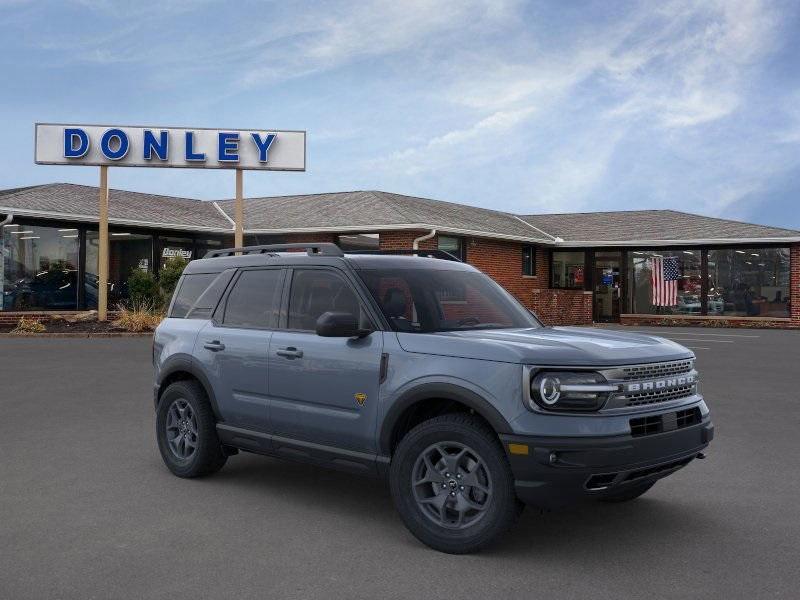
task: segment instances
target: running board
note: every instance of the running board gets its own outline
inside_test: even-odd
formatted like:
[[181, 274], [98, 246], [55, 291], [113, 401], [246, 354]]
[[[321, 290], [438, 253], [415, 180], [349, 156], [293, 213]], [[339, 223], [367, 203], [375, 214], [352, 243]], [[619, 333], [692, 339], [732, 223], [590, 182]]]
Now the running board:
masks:
[[219, 423], [216, 426], [221, 444], [245, 451], [312, 464], [347, 472], [383, 478], [388, 470], [389, 457], [330, 446], [266, 433]]

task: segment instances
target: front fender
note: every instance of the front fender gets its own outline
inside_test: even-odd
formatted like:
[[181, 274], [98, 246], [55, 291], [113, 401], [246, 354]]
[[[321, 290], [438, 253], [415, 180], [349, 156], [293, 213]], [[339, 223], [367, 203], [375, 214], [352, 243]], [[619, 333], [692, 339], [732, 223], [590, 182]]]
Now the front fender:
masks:
[[418, 402], [429, 399], [441, 399], [455, 401], [465, 405], [473, 410], [487, 421], [498, 434], [502, 433], [507, 434], [513, 431], [509, 423], [491, 402], [483, 396], [472, 390], [457, 384], [442, 382], [427, 382], [418, 384], [404, 391], [393, 401], [385, 414], [380, 427], [378, 443], [381, 454], [387, 455], [391, 454], [391, 445], [394, 429], [404, 412]]

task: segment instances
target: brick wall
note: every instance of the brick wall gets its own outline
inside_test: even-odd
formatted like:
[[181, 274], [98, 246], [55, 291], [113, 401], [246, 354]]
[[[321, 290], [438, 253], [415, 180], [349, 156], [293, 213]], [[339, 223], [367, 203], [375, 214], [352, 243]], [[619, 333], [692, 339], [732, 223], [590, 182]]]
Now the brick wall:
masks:
[[579, 290], [542, 289], [534, 291], [534, 311], [546, 325], [579, 325], [592, 324], [593, 316], [593, 293]]

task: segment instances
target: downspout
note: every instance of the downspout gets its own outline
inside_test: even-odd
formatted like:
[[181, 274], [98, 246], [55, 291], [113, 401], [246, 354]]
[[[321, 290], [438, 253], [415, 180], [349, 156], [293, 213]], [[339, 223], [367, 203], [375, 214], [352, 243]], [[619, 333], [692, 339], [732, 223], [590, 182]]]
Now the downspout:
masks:
[[0, 226], [7, 225], [5, 224], [10, 224], [13, 220], [13, 214], [9, 214], [1, 221], [0, 222]]
[[432, 229], [429, 233], [417, 238], [413, 240], [412, 249], [415, 250], [419, 250], [419, 243], [430, 239], [437, 235], [437, 229]]

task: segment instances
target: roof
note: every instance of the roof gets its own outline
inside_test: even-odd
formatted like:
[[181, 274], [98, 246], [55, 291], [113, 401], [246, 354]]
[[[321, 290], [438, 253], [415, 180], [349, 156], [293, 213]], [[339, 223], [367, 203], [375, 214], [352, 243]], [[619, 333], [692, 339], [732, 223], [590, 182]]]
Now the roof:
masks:
[[[512, 240], [558, 246], [670, 245], [712, 243], [800, 242], [800, 231], [759, 225], [668, 210], [655, 210], [529, 215], [519, 216], [505, 212], [442, 201], [378, 191], [353, 191], [319, 194], [245, 199], [245, 231], [251, 233], [373, 232], [391, 230], [437, 230], [441, 233]], [[232, 232], [235, 201], [223, 200], [217, 202], [110, 189], [109, 218], [111, 224], [197, 231]], [[98, 187], [63, 183], [0, 190], [0, 213], [95, 223], [98, 219]]]
[[[200, 230], [231, 230], [231, 224], [215, 207], [213, 203], [199, 200], [111, 189], [109, 193], [109, 221], [116, 224], [150, 226], [165, 228]], [[55, 183], [0, 191], [0, 212], [11, 212], [15, 214], [69, 220], [96, 222], [98, 218], [98, 199], [99, 191], [97, 187], [63, 183]]]
[[712, 242], [743, 243], [750, 241], [783, 240], [787, 238], [800, 241], [800, 231], [766, 226], [704, 216], [672, 210], [640, 210], [631, 211], [522, 215], [523, 220], [559, 238], [569, 245], [631, 245], [654, 242], [668, 244]]
[[[397, 229], [437, 229], [442, 232], [528, 241], [549, 242], [553, 239], [509, 213], [447, 202], [378, 191], [353, 191], [310, 195], [252, 198], [246, 199], [245, 229], [252, 232], [319, 231], [353, 231]], [[224, 200], [217, 203], [229, 215], [234, 215], [234, 200]]]

